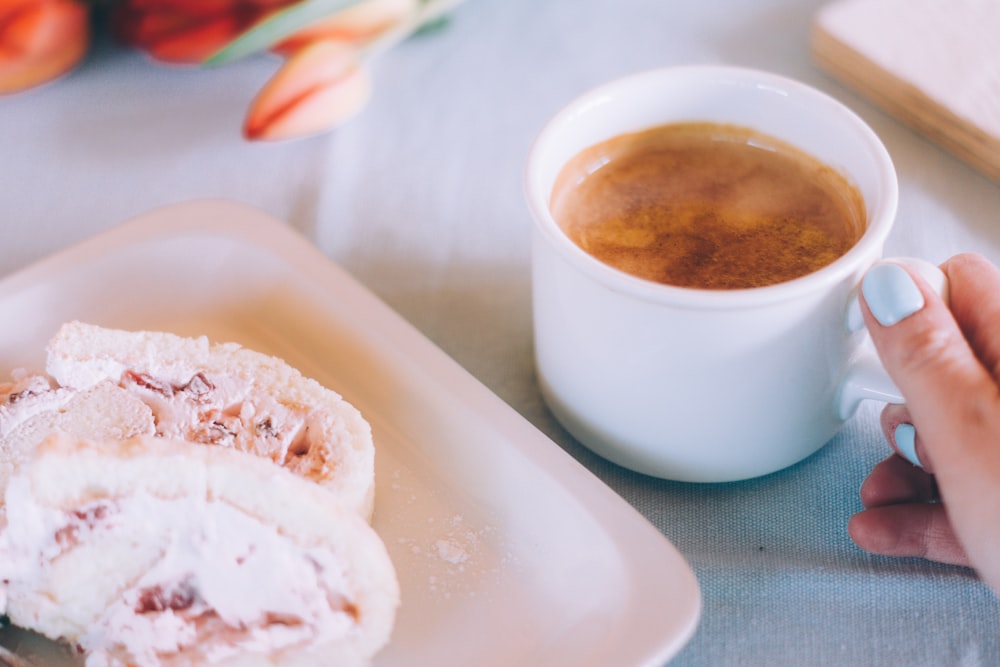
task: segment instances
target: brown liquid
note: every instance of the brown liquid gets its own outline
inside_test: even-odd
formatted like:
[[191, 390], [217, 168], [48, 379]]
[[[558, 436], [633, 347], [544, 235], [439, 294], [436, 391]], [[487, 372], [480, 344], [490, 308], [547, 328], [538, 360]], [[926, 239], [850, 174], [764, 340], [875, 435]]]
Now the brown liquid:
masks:
[[861, 238], [867, 223], [862, 195], [841, 174], [807, 154], [779, 140], [747, 128], [709, 123], [678, 123], [616, 137], [582, 151], [564, 167], [556, 181], [550, 204], [555, 219], [576, 244], [604, 263], [644, 279], [672, 285], [712, 289], [731, 289], [763, 286], [794, 279], [826, 266], [847, 252]]

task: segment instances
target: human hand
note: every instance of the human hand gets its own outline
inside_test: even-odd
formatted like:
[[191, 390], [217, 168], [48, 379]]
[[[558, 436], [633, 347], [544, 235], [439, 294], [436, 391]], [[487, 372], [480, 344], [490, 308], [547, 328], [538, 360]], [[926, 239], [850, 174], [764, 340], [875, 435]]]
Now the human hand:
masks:
[[897, 264], [879, 264], [867, 274], [861, 286], [864, 318], [884, 365], [906, 399], [906, 406], [888, 406], [882, 413], [882, 427], [897, 453], [875, 466], [861, 489], [864, 510], [850, 519], [849, 534], [860, 547], [873, 552], [892, 556], [916, 556], [947, 563], [972, 566], [994, 590], [1000, 592], [1000, 349], [1000, 270], [978, 255], [956, 255], [941, 266], [950, 284], [950, 307], [916, 274]]

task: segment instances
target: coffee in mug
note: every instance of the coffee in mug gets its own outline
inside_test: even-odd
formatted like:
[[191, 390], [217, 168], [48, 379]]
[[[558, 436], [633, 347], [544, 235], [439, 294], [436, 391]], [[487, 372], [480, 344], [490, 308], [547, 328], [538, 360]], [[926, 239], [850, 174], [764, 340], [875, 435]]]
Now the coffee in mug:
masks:
[[843, 173], [779, 138], [740, 125], [704, 122], [678, 122], [619, 135], [582, 150], [563, 167], [553, 187], [550, 206], [554, 218], [573, 242], [600, 261], [640, 278], [669, 285], [707, 289], [742, 289], [766, 286], [802, 277], [832, 263], [853, 247], [866, 231], [866, 214], [863, 196]]
[[[898, 188], [891, 158], [875, 133], [853, 111], [818, 90], [772, 73], [713, 65], [663, 68], [624, 77], [580, 95], [547, 123], [532, 146], [525, 171], [525, 194], [532, 217], [532, 285], [534, 345], [539, 388], [553, 414], [575, 438], [609, 460], [642, 473], [689, 482], [733, 481], [771, 473], [804, 459], [829, 441], [864, 399], [902, 401], [899, 392], [880, 365], [862, 324], [855, 290], [865, 271], [883, 256], [883, 245], [895, 220]], [[708, 128], [753, 128], [753, 142], [762, 141], [784, 162], [827, 165], [810, 171], [785, 195], [764, 195], [764, 200], [798, 199], [800, 189], [839, 174], [858, 192], [833, 178], [831, 202], [843, 197], [845, 211], [863, 210], [864, 216], [844, 213], [849, 237], [831, 262], [790, 280], [775, 275], [767, 260], [746, 285], [763, 278], [780, 282], [744, 289], [702, 289], [721, 272], [713, 259], [710, 272], [685, 269], [681, 274], [709, 276], [692, 287], [656, 282], [610, 266], [580, 247], [560, 219], [567, 209], [591, 207], [578, 184], [614, 165], [617, 156], [573, 168], [578, 176], [560, 177], [576, 157], [607, 142], [633, 152], [627, 144], [650, 129], [692, 123], [696, 135]], [[728, 167], [718, 158], [706, 174]], [[652, 180], [660, 187], [663, 168]], [[813, 218], [808, 210], [796, 218]]]

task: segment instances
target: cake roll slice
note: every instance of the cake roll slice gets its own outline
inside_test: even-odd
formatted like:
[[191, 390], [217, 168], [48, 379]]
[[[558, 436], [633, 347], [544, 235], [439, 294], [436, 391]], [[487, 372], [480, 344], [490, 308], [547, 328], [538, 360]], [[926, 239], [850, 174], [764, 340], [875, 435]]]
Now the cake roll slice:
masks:
[[337, 393], [308, 378], [281, 359], [251, 350], [234, 343], [210, 343], [206, 337], [188, 338], [164, 332], [116, 330], [79, 322], [63, 325], [47, 346], [47, 372], [61, 387], [81, 391], [108, 380], [150, 406], [158, 436], [232, 448], [264, 457], [303, 477], [328, 488], [363, 516], [370, 517], [374, 494], [374, 449], [370, 426], [358, 410]]
[[0, 532], [0, 582], [4, 611], [13, 624], [74, 645], [90, 667], [210, 665], [227, 667], [365, 665], [390, 637], [400, 596], [396, 576], [381, 539], [360, 515], [341, 504], [332, 492], [268, 461], [241, 451], [149, 436], [119, 441], [89, 441], [54, 432], [11, 479], [6, 492], [6, 523]]

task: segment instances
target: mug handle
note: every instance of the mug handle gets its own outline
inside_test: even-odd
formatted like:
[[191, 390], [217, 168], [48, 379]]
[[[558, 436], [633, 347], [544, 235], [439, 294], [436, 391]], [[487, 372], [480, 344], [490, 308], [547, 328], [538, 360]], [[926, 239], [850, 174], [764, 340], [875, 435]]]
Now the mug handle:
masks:
[[[838, 401], [838, 409], [840, 420], [846, 420], [854, 414], [863, 400], [871, 399], [887, 403], [903, 403], [904, 399], [901, 393], [884, 368], [871, 341], [868, 337], [850, 363], [841, 386]], [[914, 258], [887, 258], [882, 261], [899, 263], [915, 270], [948, 303], [948, 279], [939, 267], [925, 260]], [[858, 287], [852, 291], [846, 311], [845, 326], [852, 335], [862, 332], [865, 328], [858, 295]]]

